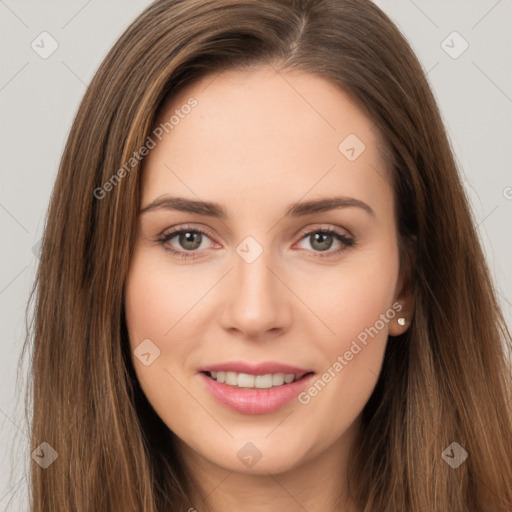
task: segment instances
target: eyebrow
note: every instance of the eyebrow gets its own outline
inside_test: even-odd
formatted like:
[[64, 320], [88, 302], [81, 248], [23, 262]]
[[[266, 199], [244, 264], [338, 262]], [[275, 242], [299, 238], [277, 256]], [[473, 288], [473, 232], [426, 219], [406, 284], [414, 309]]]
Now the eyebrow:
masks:
[[[140, 210], [140, 214], [158, 210], [173, 210], [197, 214], [222, 219], [226, 219], [228, 216], [226, 211], [221, 204], [212, 202], [188, 199], [180, 197], [162, 196], [157, 198]], [[369, 205], [358, 199], [346, 197], [333, 197], [297, 203], [291, 206], [286, 212], [285, 217], [300, 217], [316, 213], [324, 212], [339, 208], [356, 207], [361, 208], [371, 216], [375, 218], [375, 213]]]

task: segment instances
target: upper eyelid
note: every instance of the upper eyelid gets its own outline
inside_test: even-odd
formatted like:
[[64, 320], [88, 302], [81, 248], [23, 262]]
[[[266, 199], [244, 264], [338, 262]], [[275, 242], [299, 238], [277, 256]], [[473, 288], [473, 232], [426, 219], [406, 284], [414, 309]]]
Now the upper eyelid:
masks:
[[[319, 231], [330, 230], [347, 237], [354, 238], [354, 236], [348, 228], [344, 227], [330, 225], [321, 227], [321, 223], [317, 223], [310, 227], [305, 228], [300, 230], [297, 234], [302, 232], [303, 236], [312, 232]], [[346, 231], [346, 235], [343, 234], [342, 231]]]
[[179, 226], [175, 228], [171, 228], [169, 231], [165, 230], [162, 233], [158, 238], [161, 239], [161, 238], [174, 237], [175, 235], [185, 231], [199, 232], [207, 236], [212, 240], [215, 238], [209, 233], [207, 229], [184, 225], [185, 226]]

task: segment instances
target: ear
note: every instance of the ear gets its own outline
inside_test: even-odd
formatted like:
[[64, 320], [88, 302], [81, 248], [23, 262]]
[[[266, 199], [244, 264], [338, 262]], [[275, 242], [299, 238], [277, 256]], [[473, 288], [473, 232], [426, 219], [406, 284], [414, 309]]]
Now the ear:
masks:
[[406, 332], [410, 325], [413, 316], [415, 305], [415, 299], [410, 270], [412, 261], [410, 252], [406, 258], [407, 262], [401, 272], [398, 280], [393, 304], [393, 308], [396, 312], [395, 317], [389, 322], [389, 336], [398, 336]]

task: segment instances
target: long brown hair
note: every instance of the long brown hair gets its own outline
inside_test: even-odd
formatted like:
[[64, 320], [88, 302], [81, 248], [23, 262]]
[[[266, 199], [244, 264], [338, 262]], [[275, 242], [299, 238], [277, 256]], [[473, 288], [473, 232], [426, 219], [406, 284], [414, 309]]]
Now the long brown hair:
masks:
[[[140, 198], [140, 148], [144, 146], [164, 100], [206, 74], [267, 63], [278, 69], [293, 68], [327, 78], [347, 92], [375, 124], [384, 138], [393, 176], [402, 256], [410, 254], [410, 282], [415, 298], [415, 313], [407, 333], [388, 342], [381, 375], [373, 394], [364, 409], [361, 442], [354, 454], [350, 488], [362, 512], [510, 511], [512, 507], [512, 462], [511, 373], [505, 350], [512, 342], [499, 307], [441, 117], [421, 66], [403, 36], [385, 14], [369, 0], [156, 0], [131, 24], [106, 57], [89, 86], [74, 121], [61, 162], [50, 205], [34, 293], [33, 331], [23, 350], [31, 350], [31, 449], [47, 441], [59, 456], [46, 470], [31, 462], [31, 503], [33, 512], [147, 511], [152, 512], [185, 510], [193, 505], [188, 499], [193, 483], [184, 471], [171, 434], [148, 403], [139, 386], [131, 362], [123, 308], [123, 288], [134, 244]], [[455, 441], [470, 455], [456, 470], [443, 459], [442, 453]]]

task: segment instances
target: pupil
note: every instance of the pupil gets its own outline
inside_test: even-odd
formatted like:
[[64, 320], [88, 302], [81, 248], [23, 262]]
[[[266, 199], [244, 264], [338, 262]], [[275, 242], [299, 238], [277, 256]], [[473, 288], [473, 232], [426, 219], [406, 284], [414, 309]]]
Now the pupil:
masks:
[[332, 235], [331, 235], [327, 233], [317, 233], [313, 235], [312, 247], [313, 246], [314, 248], [317, 243], [317, 247], [320, 251], [324, 251], [330, 248], [332, 244]]
[[200, 237], [200, 233], [188, 232], [181, 234], [180, 239], [180, 243], [185, 249], [189, 250], [193, 250], [200, 246], [201, 241]]

